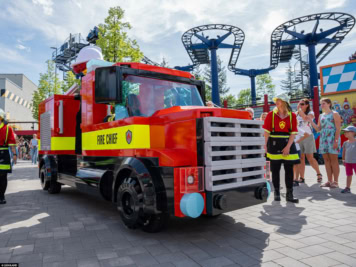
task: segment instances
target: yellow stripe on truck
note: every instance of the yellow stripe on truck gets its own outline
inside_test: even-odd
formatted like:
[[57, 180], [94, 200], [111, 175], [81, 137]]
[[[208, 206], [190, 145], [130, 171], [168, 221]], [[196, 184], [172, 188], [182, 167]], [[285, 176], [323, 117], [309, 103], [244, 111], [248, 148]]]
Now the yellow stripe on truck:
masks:
[[75, 150], [75, 137], [51, 137], [51, 150]]
[[150, 125], [128, 125], [130, 126], [125, 126], [107, 129], [88, 132], [82, 133], [82, 150], [100, 150], [123, 149], [145, 149], [150, 148]]

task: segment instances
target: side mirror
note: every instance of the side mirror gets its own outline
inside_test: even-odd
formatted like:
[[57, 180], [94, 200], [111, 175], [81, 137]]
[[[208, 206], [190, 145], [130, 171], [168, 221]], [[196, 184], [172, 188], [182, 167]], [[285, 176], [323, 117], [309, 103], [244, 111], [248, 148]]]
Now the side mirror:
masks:
[[122, 80], [122, 72], [120, 67], [116, 66], [112, 66], [108, 67], [103, 67], [95, 69], [95, 102], [104, 104], [113, 103], [120, 103], [122, 100], [122, 92], [121, 88]]

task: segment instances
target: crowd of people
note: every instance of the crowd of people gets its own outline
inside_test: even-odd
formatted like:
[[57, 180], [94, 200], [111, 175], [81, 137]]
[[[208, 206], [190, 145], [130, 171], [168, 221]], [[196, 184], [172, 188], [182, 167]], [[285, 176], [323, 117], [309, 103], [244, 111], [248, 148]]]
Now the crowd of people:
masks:
[[[34, 134], [31, 140], [27, 139], [22, 136], [18, 137], [15, 133], [16, 147], [16, 151], [17, 157], [18, 159], [27, 160], [31, 160], [33, 164], [37, 164], [38, 152], [38, 141], [37, 136], [38, 135]], [[10, 153], [11, 155], [11, 150]]]
[[[298, 200], [293, 197], [293, 187], [305, 182], [305, 168], [307, 159], [310, 165], [316, 171], [316, 181], [322, 187], [339, 188], [339, 177], [340, 171], [338, 158], [341, 147], [341, 119], [338, 113], [332, 110], [332, 103], [330, 99], [324, 98], [320, 101], [322, 112], [317, 123], [314, 122], [315, 118], [308, 99], [303, 99], [299, 101], [296, 111], [293, 111], [290, 105], [288, 95], [282, 94], [272, 99], [277, 106], [271, 111], [262, 113], [258, 120], [264, 121], [266, 157], [270, 163], [270, 167], [272, 174], [272, 181], [275, 191], [275, 200], [280, 202], [280, 173], [281, 165], [284, 164], [285, 174], [285, 180], [287, 192], [286, 199], [294, 203], [298, 203]], [[343, 130], [348, 140], [343, 144], [343, 160], [345, 167], [347, 179], [346, 186], [340, 193], [350, 193], [353, 173], [356, 173], [356, 126], [349, 126]], [[325, 164], [325, 168], [327, 176], [327, 181], [323, 183], [323, 177], [318, 163], [313, 154], [317, 152], [313, 132], [313, 128], [320, 133], [319, 152], [322, 156]], [[254, 119], [254, 111], [251, 107], [246, 109]]]

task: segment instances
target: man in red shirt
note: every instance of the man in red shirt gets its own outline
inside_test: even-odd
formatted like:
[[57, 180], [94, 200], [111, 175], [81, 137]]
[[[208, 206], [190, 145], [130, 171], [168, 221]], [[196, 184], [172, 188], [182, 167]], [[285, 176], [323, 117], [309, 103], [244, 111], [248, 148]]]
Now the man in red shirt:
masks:
[[0, 204], [6, 204], [5, 196], [5, 192], [7, 187], [7, 173], [11, 173], [12, 169], [11, 168], [11, 162], [9, 150], [9, 146], [12, 150], [14, 163], [16, 164], [17, 157], [16, 150], [16, 142], [13, 130], [9, 126], [4, 124], [5, 112], [0, 108]]

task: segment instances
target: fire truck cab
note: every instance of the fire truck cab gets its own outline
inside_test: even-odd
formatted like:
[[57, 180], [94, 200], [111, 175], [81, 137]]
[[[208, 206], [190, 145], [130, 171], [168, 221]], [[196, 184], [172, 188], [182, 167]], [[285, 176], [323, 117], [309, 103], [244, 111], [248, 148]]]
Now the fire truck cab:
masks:
[[197, 218], [202, 215], [212, 216], [265, 202], [270, 192], [270, 188], [264, 177], [265, 172], [264, 139], [261, 121], [251, 120], [248, 112], [219, 108], [205, 107], [204, 83], [194, 78], [191, 73], [138, 63], [117, 63], [107, 67], [99, 67], [88, 72], [82, 79], [80, 92], [66, 95], [55, 95], [42, 102], [39, 107], [40, 127], [39, 178], [43, 189], [52, 194], [60, 193], [62, 185], [67, 185], [88, 193], [98, 195], [116, 205], [124, 224], [129, 228], [140, 228], [148, 232], [157, 232], [167, 223], [169, 216]]

